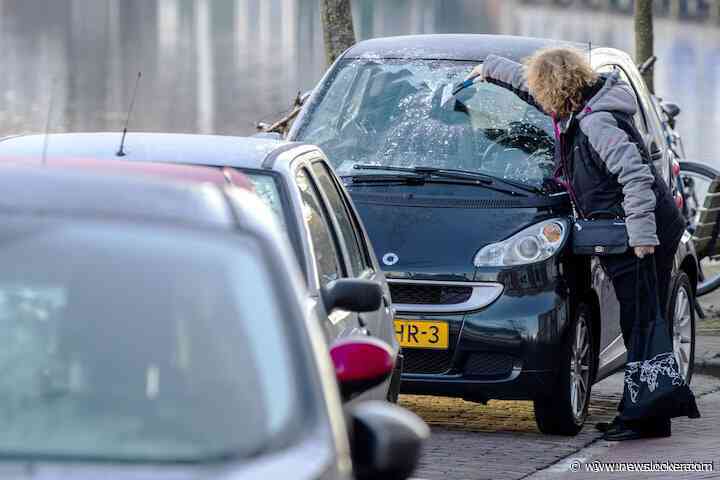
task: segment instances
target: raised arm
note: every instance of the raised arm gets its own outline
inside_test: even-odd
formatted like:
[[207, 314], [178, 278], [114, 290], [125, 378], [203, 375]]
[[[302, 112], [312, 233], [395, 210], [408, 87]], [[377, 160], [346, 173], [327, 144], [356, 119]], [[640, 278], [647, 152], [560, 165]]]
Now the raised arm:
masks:
[[513, 92], [520, 98], [531, 105], [542, 111], [542, 109], [529, 92], [526, 76], [526, 69], [524, 65], [500, 56], [494, 55], [489, 55], [482, 64], [481, 68], [477, 68], [485, 81], [507, 89]]

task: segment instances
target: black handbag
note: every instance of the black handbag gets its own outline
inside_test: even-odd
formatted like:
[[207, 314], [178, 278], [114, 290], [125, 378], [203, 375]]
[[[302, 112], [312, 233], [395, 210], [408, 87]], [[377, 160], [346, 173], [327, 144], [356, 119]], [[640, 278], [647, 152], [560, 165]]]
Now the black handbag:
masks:
[[636, 316], [631, 334], [624, 376], [624, 387], [621, 417], [624, 421], [672, 418], [683, 416], [694, 418], [700, 417], [694, 396], [680, 373], [679, 365], [673, 351], [673, 342], [655, 289], [655, 317], [647, 324], [643, 326], [639, 313], [640, 297], [639, 293], [640, 279], [640, 262], [651, 262], [651, 272], [643, 269], [644, 274], [656, 274], [655, 258], [651, 256], [642, 260], [638, 259], [636, 265]]
[[598, 256], [622, 254], [629, 249], [629, 240], [625, 220], [614, 216], [608, 211], [590, 213], [589, 218], [576, 218], [573, 223], [571, 239], [572, 250], [575, 255], [589, 255]]

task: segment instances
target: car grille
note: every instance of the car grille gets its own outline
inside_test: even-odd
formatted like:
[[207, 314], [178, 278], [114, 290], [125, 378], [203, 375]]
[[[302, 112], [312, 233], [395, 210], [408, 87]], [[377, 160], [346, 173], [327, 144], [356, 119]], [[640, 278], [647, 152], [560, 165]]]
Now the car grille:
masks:
[[410, 349], [409, 349], [403, 349], [404, 362], [403, 365], [403, 372], [413, 374], [442, 374], [447, 372], [451, 367], [453, 354], [451, 350]]
[[393, 302], [397, 304], [411, 304], [444, 305], [459, 304], [468, 301], [472, 295], [473, 291], [473, 287], [447, 285], [406, 283], [390, 283], [390, 289]]
[[464, 370], [464, 374], [470, 376], [485, 376], [504, 377], [509, 376], [512, 371], [514, 363], [514, 357], [510, 355], [499, 353], [493, 353], [486, 352], [471, 354], [468, 358]]

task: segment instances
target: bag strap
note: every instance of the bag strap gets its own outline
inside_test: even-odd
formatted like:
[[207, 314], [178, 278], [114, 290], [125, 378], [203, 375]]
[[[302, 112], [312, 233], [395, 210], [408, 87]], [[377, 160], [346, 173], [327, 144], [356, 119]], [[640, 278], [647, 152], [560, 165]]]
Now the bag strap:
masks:
[[[632, 335], [631, 344], [631, 348], [635, 346], [636, 340], [635, 335], [641, 334], [642, 328], [640, 317], [640, 272], [643, 259], [637, 258], [636, 263], [636, 283], [635, 287], [636, 293], [635, 318]], [[651, 342], [649, 340], [653, 337], [656, 326], [657, 315], [661, 315], [664, 320], [664, 317], [660, 303], [658, 289], [654, 288], [655, 307], [661, 311], [655, 311], [655, 318], [649, 319], [647, 335], [648, 337], [644, 343], [642, 360], [647, 360], [649, 346]], [[652, 261], [652, 271], [644, 270], [642, 276], [645, 283], [645, 287], [649, 288], [649, 280], [648, 275], [655, 275], [657, 278], [657, 272], [655, 259], [654, 256], [646, 259], [646, 263]]]
[[633, 348], [636, 341], [636, 335], [638, 335], [641, 328], [640, 313], [640, 269], [641, 259], [638, 257], [636, 257], [635, 294], [636, 299], [635, 308], [635, 320], [633, 323], [633, 329], [631, 333], [630, 347]]

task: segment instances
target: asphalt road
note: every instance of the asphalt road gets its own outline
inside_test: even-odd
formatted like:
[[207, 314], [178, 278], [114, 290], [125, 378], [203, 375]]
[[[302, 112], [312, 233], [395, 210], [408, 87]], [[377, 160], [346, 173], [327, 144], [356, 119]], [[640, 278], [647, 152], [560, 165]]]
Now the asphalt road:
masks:
[[[535, 425], [532, 403], [515, 401], [510, 402], [492, 401], [485, 405], [466, 402], [462, 400], [423, 396], [401, 396], [400, 403], [417, 413], [431, 426], [432, 436], [425, 448], [420, 467], [415, 474], [415, 478], [427, 480], [490, 479], [521, 479], [558, 462], [589, 445], [601, 436], [593, 427], [596, 422], [612, 418], [622, 387], [622, 373], [618, 373], [594, 386], [590, 410], [590, 419], [581, 433], [574, 437], [549, 436], [539, 433]], [[695, 375], [691, 385], [697, 397], [720, 393], [720, 379], [705, 375]], [[692, 435], [687, 430], [674, 433], [674, 437]]]

